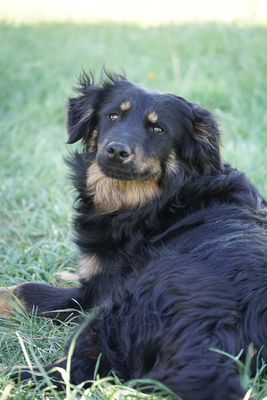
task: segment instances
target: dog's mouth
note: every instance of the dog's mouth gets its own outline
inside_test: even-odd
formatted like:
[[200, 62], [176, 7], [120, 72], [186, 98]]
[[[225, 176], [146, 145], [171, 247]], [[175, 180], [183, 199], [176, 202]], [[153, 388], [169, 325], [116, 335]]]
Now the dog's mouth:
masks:
[[123, 165], [117, 166], [113, 165], [109, 166], [105, 166], [101, 165], [98, 164], [101, 172], [107, 177], [113, 179], [125, 181], [142, 180], [147, 180], [152, 178], [151, 172], [146, 170], [147, 171], [142, 171], [136, 170], [132, 168], [123, 168]]
[[132, 156], [131, 159], [128, 158], [119, 162], [115, 162], [104, 156], [101, 153], [96, 156], [96, 161], [100, 170], [102, 174], [109, 178], [114, 179], [125, 181], [142, 180], [148, 180], [154, 178], [159, 177], [161, 171], [159, 163], [153, 158], [148, 159], [144, 160], [138, 160], [137, 156]]

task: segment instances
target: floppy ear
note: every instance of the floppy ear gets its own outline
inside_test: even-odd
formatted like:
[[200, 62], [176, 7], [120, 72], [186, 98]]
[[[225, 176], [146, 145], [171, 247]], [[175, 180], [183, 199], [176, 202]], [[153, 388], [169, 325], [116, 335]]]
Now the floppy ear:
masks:
[[183, 141], [182, 148], [182, 156], [189, 165], [202, 174], [209, 173], [213, 170], [218, 170], [222, 169], [222, 162], [220, 152], [220, 133], [215, 119], [211, 113], [207, 110], [190, 103], [188, 103], [191, 108], [190, 117], [188, 114], [184, 122], [186, 130], [186, 134]]
[[96, 132], [96, 128], [98, 123], [97, 112], [101, 104], [106, 90], [120, 81], [127, 80], [126, 76], [108, 72], [103, 67], [102, 74], [106, 74], [106, 80], [102, 77], [100, 82], [100, 86], [94, 84], [94, 78], [91, 72], [90, 76], [84, 72], [79, 79], [79, 87], [73, 89], [81, 95], [75, 98], [70, 98], [68, 102], [67, 129], [68, 129], [69, 139], [67, 143], [71, 144], [76, 142], [81, 139], [82, 139], [84, 143], [88, 141], [92, 133]]
[[74, 143], [81, 139], [85, 142], [87, 141], [97, 125], [97, 119], [96, 110], [98, 106], [99, 101], [102, 88], [97, 86], [94, 86], [93, 81], [93, 77], [90, 79], [88, 75], [84, 73], [82, 77], [79, 79], [80, 87], [73, 89], [77, 92], [82, 94], [75, 98], [69, 98], [68, 105], [67, 124], [67, 128], [69, 136], [67, 143], [70, 144]]

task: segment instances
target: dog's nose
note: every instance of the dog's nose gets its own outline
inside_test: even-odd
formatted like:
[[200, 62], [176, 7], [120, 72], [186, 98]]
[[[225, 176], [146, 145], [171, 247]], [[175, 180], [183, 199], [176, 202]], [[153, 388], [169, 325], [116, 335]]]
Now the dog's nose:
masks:
[[116, 142], [110, 142], [106, 147], [108, 154], [109, 158], [113, 161], [116, 162], [122, 162], [131, 155], [131, 150], [129, 146], [125, 144]]

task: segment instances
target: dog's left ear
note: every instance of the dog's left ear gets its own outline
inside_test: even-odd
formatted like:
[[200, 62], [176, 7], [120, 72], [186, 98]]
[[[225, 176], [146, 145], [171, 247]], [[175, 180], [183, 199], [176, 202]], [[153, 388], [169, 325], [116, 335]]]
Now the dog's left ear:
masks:
[[81, 139], [84, 143], [88, 143], [93, 132], [95, 132], [98, 124], [98, 118], [97, 113], [104, 99], [105, 93], [108, 88], [114, 86], [120, 81], [127, 80], [126, 76], [113, 73], [106, 71], [104, 67], [102, 72], [106, 77], [102, 77], [99, 84], [95, 84], [95, 80], [92, 73], [88, 74], [83, 71], [83, 72], [78, 81], [79, 87], [74, 88], [75, 92], [80, 94], [78, 97], [70, 98], [68, 102], [67, 126], [69, 137], [68, 144], [74, 143]]
[[81, 139], [85, 142], [89, 140], [90, 136], [96, 127], [98, 122], [97, 120], [96, 109], [98, 107], [99, 99], [103, 88], [94, 85], [93, 77], [90, 78], [85, 72], [79, 80], [80, 87], [75, 88], [75, 91], [81, 95], [77, 97], [73, 98], [69, 98], [68, 105], [67, 124], [67, 128], [69, 136], [67, 143], [70, 144], [74, 143]]
[[214, 170], [218, 170], [222, 169], [222, 161], [220, 153], [220, 132], [216, 121], [212, 114], [207, 110], [190, 103], [189, 104], [191, 109], [190, 116], [185, 123], [186, 133], [183, 143], [182, 150], [182, 158], [198, 172], [202, 174], [208, 173]]

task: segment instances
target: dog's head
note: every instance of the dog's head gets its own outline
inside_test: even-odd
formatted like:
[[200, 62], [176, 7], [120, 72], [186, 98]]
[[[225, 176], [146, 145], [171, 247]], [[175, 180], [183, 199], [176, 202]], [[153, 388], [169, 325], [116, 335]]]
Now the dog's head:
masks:
[[111, 212], [121, 208], [126, 209], [140, 207], [160, 197], [162, 192], [171, 181], [175, 181], [176, 189], [182, 186], [187, 178], [194, 176], [208, 174], [221, 168], [221, 161], [219, 148], [220, 142], [220, 137], [216, 122], [210, 112], [191, 103], [182, 98], [172, 94], [147, 89], [139, 85], [130, 83], [125, 77], [117, 75], [108, 75], [107, 80], [95, 85], [93, 79], [84, 73], [80, 81], [80, 87], [75, 90], [81, 95], [69, 100], [68, 122], [69, 144], [82, 139], [85, 149], [90, 155], [91, 164], [88, 170], [87, 186], [89, 191], [94, 197], [95, 204], [103, 211]]

